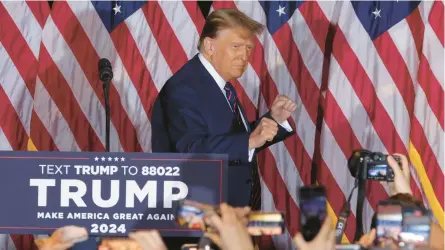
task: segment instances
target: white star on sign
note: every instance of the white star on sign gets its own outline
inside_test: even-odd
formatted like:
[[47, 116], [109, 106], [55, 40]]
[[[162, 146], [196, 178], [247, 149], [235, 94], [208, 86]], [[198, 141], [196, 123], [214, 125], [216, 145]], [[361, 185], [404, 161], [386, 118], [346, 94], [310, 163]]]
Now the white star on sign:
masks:
[[99, 159], [97, 156], [93, 159], [96, 161], [100, 160]]
[[102, 157], [101, 160], [104, 161], [105, 161], [105, 157]]
[[115, 7], [112, 9], [116, 12], [114, 13], [116, 16], [117, 13], [121, 13], [121, 6], [116, 3]]
[[279, 9], [277, 10], [276, 10], [279, 14], [280, 17], [283, 13], [284, 16], [286, 14], [284, 10], [285, 8], [285, 6], [281, 7], [281, 5], [279, 5]]
[[124, 157], [121, 157], [121, 160], [122, 162], [126, 160], [125, 159]]
[[120, 158], [116, 157], [113, 159], [117, 162], [119, 159]]
[[108, 161], [112, 161], [113, 158], [109, 157], [108, 156]]
[[378, 16], [379, 17], [381, 18], [380, 11], [381, 13], [381, 9], [379, 10], [376, 8], [374, 12], [371, 13], [375, 15], [375, 20]]

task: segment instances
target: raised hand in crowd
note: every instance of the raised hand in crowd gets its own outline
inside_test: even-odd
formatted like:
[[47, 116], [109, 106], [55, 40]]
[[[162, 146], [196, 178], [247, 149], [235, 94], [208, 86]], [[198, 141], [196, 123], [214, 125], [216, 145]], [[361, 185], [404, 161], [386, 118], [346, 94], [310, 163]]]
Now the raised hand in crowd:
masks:
[[410, 185], [410, 170], [408, 160], [406, 156], [399, 154], [393, 154], [398, 156], [401, 160], [401, 168], [399, 165], [396, 161], [392, 156], [388, 156], [388, 163], [389, 165], [392, 169], [394, 173], [394, 182], [388, 182], [387, 185], [389, 186], [390, 192], [390, 196], [395, 195], [399, 193], [404, 193], [411, 194], [412, 196], [412, 191]]
[[98, 250], [143, 250], [143, 249], [139, 244], [139, 243], [131, 239], [127, 238], [118, 238], [114, 239], [112, 238], [108, 239], [108, 238], [102, 240], [101, 244], [98, 248]]
[[56, 229], [50, 237], [46, 238], [39, 238], [34, 241], [39, 250], [63, 250], [67, 249], [71, 247], [75, 244], [84, 241], [88, 238], [88, 233], [86, 229], [82, 227], [74, 226], [67, 226]]
[[104, 239], [98, 249], [99, 250], [168, 250], [164, 243], [161, 236], [157, 230], [149, 230], [145, 231], [132, 232], [128, 234], [129, 238], [116, 238]]
[[251, 209], [252, 208], [245, 206], [247, 207], [234, 207], [233, 209], [236, 215], [236, 216], [242, 225], [247, 226], [248, 224], [248, 214], [250, 213]]
[[376, 237], [376, 229], [374, 228], [368, 233], [363, 235], [359, 240], [358, 244], [365, 248], [369, 248], [372, 247], [373, 244]]
[[167, 250], [167, 248], [163, 241], [161, 236], [157, 230], [151, 230], [147, 231], [142, 231], [129, 233], [129, 238], [135, 240], [142, 248], [142, 250]]
[[313, 250], [318, 249], [331, 250], [335, 250], [335, 231], [331, 222], [331, 219], [327, 216], [318, 234], [312, 241], [308, 242], [305, 241], [301, 233], [299, 232], [294, 236], [293, 240], [295, 244], [297, 249], [302, 250]]
[[209, 215], [208, 222], [212, 228], [216, 229], [216, 233], [207, 233], [206, 236], [210, 238], [221, 250], [252, 250], [254, 249], [252, 241], [246, 227], [247, 223], [247, 219], [246, 216], [250, 209], [246, 208], [239, 208], [235, 209], [228, 205], [224, 203], [220, 205], [221, 217], [216, 214]]

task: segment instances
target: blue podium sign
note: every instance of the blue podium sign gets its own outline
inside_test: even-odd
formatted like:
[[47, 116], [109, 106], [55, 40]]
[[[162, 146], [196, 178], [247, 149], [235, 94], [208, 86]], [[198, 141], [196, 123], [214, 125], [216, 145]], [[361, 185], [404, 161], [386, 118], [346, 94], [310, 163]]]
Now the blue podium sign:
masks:
[[108, 235], [121, 236], [135, 230], [157, 229], [165, 236], [200, 236], [201, 232], [178, 227], [175, 218], [175, 205], [179, 199], [186, 198], [212, 204], [218, 204], [226, 200], [227, 191], [227, 156], [212, 154], [172, 154], [77, 152], [38, 152], [0, 151], [0, 233], [18, 233], [47, 234], [62, 226], [73, 225], [85, 227], [91, 235]]

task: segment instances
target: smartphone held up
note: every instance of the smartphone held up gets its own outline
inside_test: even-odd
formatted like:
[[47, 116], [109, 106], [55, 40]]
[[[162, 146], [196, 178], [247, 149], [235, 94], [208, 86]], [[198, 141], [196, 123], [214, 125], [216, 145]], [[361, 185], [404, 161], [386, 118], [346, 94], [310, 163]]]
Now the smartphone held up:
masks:
[[384, 201], [379, 203], [377, 207], [376, 228], [376, 245], [382, 247], [389, 247], [393, 246], [402, 247], [421, 247], [428, 246], [430, 238], [430, 225], [431, 221], [429, 211], [410, 205], [403, 205], [387, 201]]
[[[177, 223], [181, 226], [202, 231], [209, 231], [211, 229], [208, 223], [208, 217], [213, 214], [221, 216], [220, 207], [188, 200], [183, 200], [178, 203], [178, 206], [176, 216]], [[247, 216], [248, 221], [247, 230], [251, 236], [268, 235], [276, 235], [283, 234], [285, 230], [285, 217], [284, 213], [278, 212], [264, 212], [257, 211], [253, 212], [250, 212]]]
[[327, 214], [326, 203], [326, 192], [324, 186], [302, 186], [299, 191], [300, 202], [299, 206], [300, 210], [300, 230], [303, 236], [306, 241], [311, 241], [317, 235], [321, 228], [325, 219]]

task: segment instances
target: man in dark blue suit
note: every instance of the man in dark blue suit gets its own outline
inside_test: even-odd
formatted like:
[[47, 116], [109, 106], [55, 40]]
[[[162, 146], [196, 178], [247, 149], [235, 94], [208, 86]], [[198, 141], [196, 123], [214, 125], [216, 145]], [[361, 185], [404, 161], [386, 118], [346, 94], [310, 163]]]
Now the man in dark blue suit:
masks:
[[207, 153], [221, 153], [229, 155], [228, 203], [233, 206], [244, 206], [249, 205], [254, 209], [258, 209], [260, 205], [260, 190], [258, 170], [255, 154], [269, 145], [283, 140], [294, 132], [287, 120], [296, 107], [295, 103], [285, 96], [278, 96], [275, 100], [270, 111], [254, 123], [249, 123], [239, 102], [235, 91], [230, 81], [235, 80], [243, 74], [247, 68], [250, 54], [254, 45], [253, 38], [262, 31], [263, 25], [250, 18], [243, 13], [232, 9], [222, 9], [212, 12], [208, 17], [200, 38], [198, 47], [199, 53], [188, 62], [168, 80], [160, 92], [154, 106], [152, 117], [152, 148], [154, 152]]
[[[253, 209], [259, 209], [261, 194], [257, 162], [255, 154], [269, 145], [283, 140], [294, 133], [287, 120], [296, 107], [296, 103], [284, 96], [278, 96], [271, 107], [271, 111], [267, 113], [257, 121], [249, 123], [239, 102], [235, 91], [230, 81], [240, 78], [247, 68], [249, 57], [254, 44], [252, 39], [263, 30], [263, 25], [250, 18], [241, 12], [231, 9], [222, 9], [213, 12], [208, 16], [200, 38], [198, 47], [199, 53], [188, 62], [166, 82], [159, 94], [154, 106], [151, 120], [152, 124], [152, 146], [153, 152], [192, 153], [217, 153], [228, 154], [229, 160], [228, 183], [228, 203], [233, 206], [249, 206]], [[179, 249], [182, 244], [195, 242], [199, 239], [185, 238], [166, 239], [166, 243], [169, 249]]]

